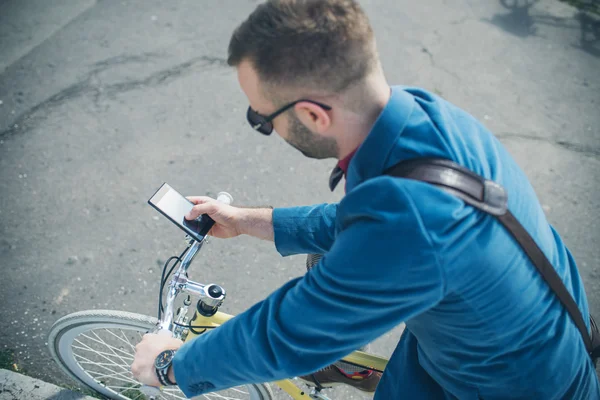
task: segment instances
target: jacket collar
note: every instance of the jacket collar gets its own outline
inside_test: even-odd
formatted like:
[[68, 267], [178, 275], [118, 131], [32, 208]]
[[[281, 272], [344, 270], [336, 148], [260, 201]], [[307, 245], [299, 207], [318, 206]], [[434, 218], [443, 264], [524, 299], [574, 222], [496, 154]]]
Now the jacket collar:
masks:
[[414, 106], [414, 98], [400, 87], [392, 87], [390, 99], [376, 121], [368, 135], [359, 148], [354, 152], [348, 160], [347, 170], [344, 172], [342, 160], [336, 165], [330, 176], [329, 185], [332, 192], [345, 174], [347, 179], [346, 188], [347, 192], [362, 182], [382, 174], [385, 169], [387, 160], [390, 152], [407, 123]]

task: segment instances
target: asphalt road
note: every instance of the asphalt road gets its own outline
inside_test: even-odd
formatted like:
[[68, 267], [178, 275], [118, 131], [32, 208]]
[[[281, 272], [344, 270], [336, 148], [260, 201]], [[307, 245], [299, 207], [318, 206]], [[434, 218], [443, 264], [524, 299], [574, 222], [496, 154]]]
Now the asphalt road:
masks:
[[[89, 308], [111, 308], [154, 314], [160, 263], [181, 250], [183, 234], [145, 203], [164, 181], [187, 195], [214, 194], [224, 189], [233, 195], [237, 204], [287, 206], [338, 200], [342, 192], [328, 193], [327, 178], [334, 161], [309, 161], [276, 137], [266, 138], [249, 130], [245, 118], [246, 100], [238, 87], [234, 71], [225, 65], [226, 50], [231, 31], [252, 11], [257, 1], [228, 0], [127, 2], [83, 0], [28, 1], [0, 0], [0, 266], [2, 274], [0, 289], [0, 350], [14, 350], [18, 365], [32, 375], [53, 382], [66, 381], [51, 362], [45, 346], [47, 330], [56, 319], [68, 313]], [[593, 312], [600, 316], [600, 211], [600, 34], [598, 21], [559, 1], [455, 1], [363, 0], [374, 26], [384, 67], [391, 83], [420, 86], [438, 93], [472, 113], [501, 139], [531, 179], [551, 223], [557, 227], [578, 261]], [[271, 244], [243, 237], [225, 241], [213, 240], [196, 261], [191, 276], [200, 281], [221, 283], [230, 293], [223, 310], [238, 314], [291, 278], [304, 273], [303, 257], [280, 258]], [[392, 353], [400, 328], [381, 338], [373, 347], [380, 354]]]

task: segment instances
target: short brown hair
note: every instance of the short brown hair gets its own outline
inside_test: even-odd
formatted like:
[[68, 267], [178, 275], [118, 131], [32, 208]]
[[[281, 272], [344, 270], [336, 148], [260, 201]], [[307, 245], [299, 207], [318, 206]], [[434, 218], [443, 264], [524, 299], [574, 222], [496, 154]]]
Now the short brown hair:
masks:
[[263, 82], [269, 85], [278, 85], [318, 89], [339, 93], [366, 77], [374, 66], [378, 64], [373, 32], [366, 15], [355, 0], [269, 0], [257, 7], [253, 13], [235, 30], [230, 41], [228, 51], [228, 65], [237, 66], [244, 60], [250, 61]]

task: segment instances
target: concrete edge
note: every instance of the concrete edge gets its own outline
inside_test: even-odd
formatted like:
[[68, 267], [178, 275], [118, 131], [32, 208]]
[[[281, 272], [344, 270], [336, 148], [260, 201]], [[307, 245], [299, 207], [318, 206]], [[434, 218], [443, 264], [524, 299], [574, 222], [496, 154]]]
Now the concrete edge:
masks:
[[3, 369], [0, 369], [0, 400], [18, 400], [22, 399], [33, 400], [97, 400], [92, 397], [70, 390], [15, 372]]

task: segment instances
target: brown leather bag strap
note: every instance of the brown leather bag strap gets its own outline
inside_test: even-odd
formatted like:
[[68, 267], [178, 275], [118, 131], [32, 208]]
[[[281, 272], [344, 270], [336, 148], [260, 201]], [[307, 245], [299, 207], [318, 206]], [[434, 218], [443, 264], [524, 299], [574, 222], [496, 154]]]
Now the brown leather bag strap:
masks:
[[575, 301], [565, 286], [555, 269], [532, 237], [507, 208], [508, 204], [507, 193], [503, 187], [492, 181], [488, 180], [449, 160], [434, 158], [419, 158], [400, 162], [384, 172], [385, 175], [422, 181], [436, 186], [460, 198], [468, 204], [478, 209], [496, 217], [521, 247], [567, 311], [580, 332], [587, 351], [592, 357], [600, 355], [600, 348], [593, 349], [592, 340], [585, 324], [584, 319]]

